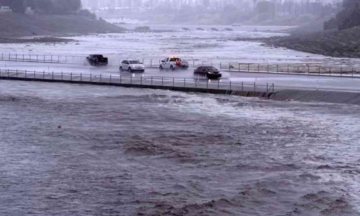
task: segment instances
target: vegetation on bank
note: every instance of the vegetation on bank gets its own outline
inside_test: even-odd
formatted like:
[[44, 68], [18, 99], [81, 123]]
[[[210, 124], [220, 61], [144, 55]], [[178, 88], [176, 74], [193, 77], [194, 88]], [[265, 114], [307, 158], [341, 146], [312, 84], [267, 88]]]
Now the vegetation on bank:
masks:
[[0, 43], [12, 43], [10, 44], [19, 43], [47, 43], [45, 44], [52, 43], [64, 43], [75, 42], [75, 40], [69, 39], [60, 38], [52, 37], [39, 37], [37, 38], [28, 39], [12, 38], [0, 38]]
[[[286, 37], [280, 37], [261, 40], [269, 45], [279, 47], [284, 47], [295, 50], [335, 57], [339, 57], [360, 58], [360, 0], [344, 0], [343, 5], [343, 10], [338, 13], [335, 17], [323, 23], [324, 30], [310, 33], [303, 33], [305, 28], [302, 27], [296, 31], [293, 31], [293, 35]], [[314, 28], [314, 26], [308, 26], [308, 28]]]
[[331, 30], [325, 31], [306, 34], [295, 34], [288, 37], [284, 37], [272, 38], [263, 40], [266, 44], [277, 47], [285, 47], [294, 50], [335, 57], [339, 57], [360, 58], [360, 26], [349, 29], [341, 30], [342, 31], [335, 30]]
[[75, 15], [28, 15], [13, 13], [9, 13], [7, 14], [0, 14], [0, 29], [3, 29], [0, 32], [0, 37], [5, 38], [10, 38], [28, 36], [42, 36], [46, 35], [57, 36], [63, 36], [75, 34], [104, 33], [119, 33], [124, 31], [124, 29], [120, 27], [108, 23], [101, 19], [99, 20], [90, 18], [85, 16]]
[[31, 9], [35, 11], [38, 14], [55, 14], [60, 15], [73, 13], [78, 11], [81, 7], [81, 0], [0, 0], [0, 5], [3, 6], [8, 6], [16, 13], [25, 13], [27, 7], [31, 7]]

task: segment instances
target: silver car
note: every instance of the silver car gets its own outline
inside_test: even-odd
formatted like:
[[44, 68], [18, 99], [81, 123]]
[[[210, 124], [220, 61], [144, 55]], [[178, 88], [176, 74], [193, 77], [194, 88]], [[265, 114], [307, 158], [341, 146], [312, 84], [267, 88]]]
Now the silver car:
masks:
[[138, 60], [123, 60], [119, 68], [120, 72], [125, 71], [133, 72], [136, 71], [143, 72], [145, 71], [145, 67], [143, 63], [142, 63]]

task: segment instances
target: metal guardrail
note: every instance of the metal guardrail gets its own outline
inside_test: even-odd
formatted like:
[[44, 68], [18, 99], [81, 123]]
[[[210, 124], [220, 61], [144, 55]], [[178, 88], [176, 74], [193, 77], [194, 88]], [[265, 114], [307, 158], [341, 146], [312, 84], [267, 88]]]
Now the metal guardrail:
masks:
[[[343, 67], [335, 66], [325, 66], [318, 64], [311, 64], [307, 63], [301, 64], [266, 64], [250, 63], [228, 62], [215, 62], [203, 61], [192, 59], [184, 59], [189, 62], [189, 66], [194, 68], [199, 66], [208, 65], [218, 67], [219, 69], [231, 72], [265, 73], [276, 74], [310, 75], [325, 76], [347, 77], [356, 78], [360, 78], [360, 68], [351, 67], [347, 66]], [[86, 56], [76, 56], [44, 55], [6, 54], [2, 53], [0, 57], [0, 61], [30, 62], [39, 63], [75, 64], [87, 64], [85, 60]], [[155, 68], [159, 67], [161, 60], [159, 59], [141, 59], [147, 68]], [[109, 66], [119, 66], [122, 60], [114, 57], [110, 57], [109, 60]]]
[[111, 75], [74, 73], [52, 72], [44, 72], [21, 70], [6, 70], [0, 69], [0, 78], [5, 78], [25, 80], [56, 81], [61, 82], [61, 81], [68, 82], [80, 83], [109, 84], [139, 87], [150, 87], [169, 88], [167, 89], [176, 88], [190, 91], [195, 89], [200, 90], [224, 90], [230, 93], [242, 92], [245, 93], [274, 93], [280, 90], [295, 90], [320, 91], [353, 92], [360, 92], [360, 89], [352, 89], [340, 87], [338, 88], [312, 87], [277, 85], [274, 83], [270, 83], [262, 84], [254, 82], [238, 82], [227, 80], [212, 80], [202, 79], [198, 77], [190, 78], [161, 77], [155, 76], [143, 76], [135, 77], [131, 75]]
[[190, 79], [188, 78], [163, 77], [151, 76], [143, 76], [135, 77], [131, 75], [104, 75], [100, 74], [92, 75], [94, 74], [71, 73], [42, 72], [22, 70], [0, 70], [0, 78], [13, 78], [33, 80], [52, 81], [61, 81], [81, 83], [108, 84], [128, 85], [150, 87], [167, 87], [189, 89], [219, 90], [249, 92], [258, 92], [275, 93], [275, 84], [264, 84], [240, 82], [235, 82], [228, 80], [212, 80], [197, 78]]

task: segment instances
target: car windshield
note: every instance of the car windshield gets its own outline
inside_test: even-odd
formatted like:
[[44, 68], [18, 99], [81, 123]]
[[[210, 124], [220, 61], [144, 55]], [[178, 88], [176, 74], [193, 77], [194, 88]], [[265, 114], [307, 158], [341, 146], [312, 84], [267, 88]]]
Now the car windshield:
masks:
[[141, 64], [141, 62], [136, 60], [132, 60], [128, 62], [131, 64]]
[[180, 61], [180, 59], [178, 58], [171, 58], [170, 61]]
[[93, 55], [94, 58], [103, 58], [103, 55]]

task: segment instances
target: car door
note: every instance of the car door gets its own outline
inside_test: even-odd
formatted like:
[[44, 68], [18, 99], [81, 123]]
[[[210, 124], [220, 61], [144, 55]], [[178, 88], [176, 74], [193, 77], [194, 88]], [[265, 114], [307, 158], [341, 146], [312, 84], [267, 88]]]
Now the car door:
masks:
[[128, 70], [129, 66], [129, 63], [126, 59], [123, 64], [123, 70]]
[[195, 69], [194, 74], [197, 76], [199, 76], [201, 67], [199, 67]]
[[170, 68], [170, 60], [171, 59], [167, 58], [166, 57], [165, 62], [164, 68], [168, 68], [166, 69]]

